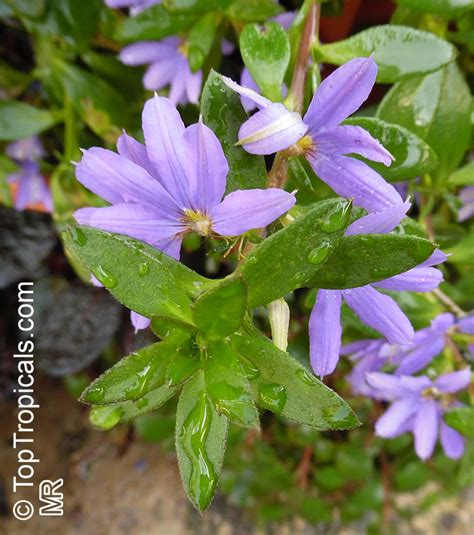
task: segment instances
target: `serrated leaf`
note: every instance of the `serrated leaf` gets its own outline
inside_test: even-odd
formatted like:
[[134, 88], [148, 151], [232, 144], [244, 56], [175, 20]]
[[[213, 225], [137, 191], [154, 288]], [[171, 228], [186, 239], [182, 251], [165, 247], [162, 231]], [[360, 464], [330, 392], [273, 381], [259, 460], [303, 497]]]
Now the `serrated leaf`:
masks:
[[243, 122], [248, 118], [237, 95], [224, 84], [220, 75], [214, 71], [211, 71], [205, 84], [201, 98], [201, 112], [205, 124], [213, 130], [221, 144], [229, 165], [226, 193], [239, 189], [265, 188], [267, 179], [265, 162], [263, 157], [249, 154], [241, 146], [234, 146], [238, 139], [238, 132]]
[[261, 90], [263, 95], [276, 102], [281, 100], [283, 80], [290, 60], [290, 45], [287, 33], [279, 23], [269, 22], [263, 27], [253, 24], [246, 25], [240, 36], [239, 42], [242, 58], [252, 77]]
[[348, 429], [358, 425], [359, 421], [347, 403], [315, 377], [289, 354], [280, 350], [267, 338], [252, 326], [246, 325], [242, 335], [233, 335], [232, 339], [253, 388], [254, 396], [258, 404], [263, 407], [292, 420], [320, 429]]
[[426, 239], [405, 235], [356, 235], [344, 237], [333, 254], [329, 257], [321, 270], [317, 272], [308, 283], [310, 287], [330, 289], [338, 289], [359, 287], [403, 273], [417, 266], [429, 257], [435, 249], [435, 245]]
[[423, 77], [418, 77], [398, 83], [385, 96], [378, 109], [377, 116], [385, 121], [402, 126], [413, 132], [428, 143], [435, 151], [438, 157], [439, 167], [431, 173], [437, 181], [443, 181], [456, 169], [463, 157], [468, 146], [470, 137], [471, 95], [463, 75], [454, 62], [443, 69]]
[[374, 58], [379, 68], [377, 76], [377, 81], [385, 83], [393, 83], [412, 76], [435, 71], [455, 60], [457, 53], [455, 47], [431, 33], [405, 26], [393, 25], [383, 25], [370, 28], [341, 41], [318, 46], [318, 52], [322, 55], [324, 62], [340, 65], [354, 58], [374, 54]]
[[186, 493], [193, 504], [199, 511], [204, 511], [210, 504], [215, 493], [224, 457], [226, 446], [228, 423], [226, 416], [218, 414], [208, 396], [206, 390], [203, 371], [201, 371], [185, 384], [179, 399], [176, 417], [176, 448], [181, 476]]
[[384, 146], [395, 159], [389, 167], [369, 160], [363, 160], [377, 171], [387, 180], [396, 182], [419, 177], [433, 170], [438, 164], [438, 159], [433, 149], [419, 137], [402, 126], [391, 124], [377, 118], [355, 117], [345, 121], [345, 124], [360, 126], [366, 130]]
[[259, 416], [251, 395], [250, 387], [245, 373], [241, 366], [236, 352], [229, 344], [221, 340], [210, 342], [207, 349], [207, 359], [204, 364], [204, 369], [206, 388], [209, 397], [218, 413], [227, 416], [231, 422], [243, 427], [254, 428], [259, 428]]
[[59, 117], [57, 113], [54, 113], [49, 110], [44, 110], [36, 108], [28, 104], [18, 101], [2, 100], [0, 103], [0, 140], [4, 141], [8, 141], [25, 138], [39, 133], [50, 128], [58, 121]]
[[191, 296], [195, 297], [208, 286], [214, 283], [197, 274], [179, 262], [158, 250], [135, 239], [107, 232], [90, 227], [73, 227], [70, 231], [63, 233], [63, 240], [67, 249], [77, 257], [119, 301], [129, 308], [147, 317], [162, 316], [192, 325], [191, 310]]
[[351, 205], [349, 201], [342, 199], [333, 199], [317, 203], [306, 213], [288, 226], [272, 235], [254, 248], [241, 267], [241, 274], [248, 287], [248, 299], [250, 307], [265, 305], [285, 295], [295, 289], [307, 286], [308, 281], [320, 270], [330, 253], [337, 245], [349, 222]]
[[445, 413], [444, 419], [449, 426], [455, 429], [460, 432], [464, 435], [468, 437], [474, 437], [474, 408], [470, 407], [457, 407], [459, 408], [454, 408]]
[[185, 345], [188, 352], [189, 341], [180, 334], [176, 334], [163, 341], [150, 345], [123, 358], [88, 386], [81, 396], [81, 401], [95, 405], [102, 405], [119, 402], [139, 399], [149, 392], [165, 384], [166, 370], [171, 360]]
[[223, 337], [233, 333], [240, 327], [247, 307], [247, 288], [241, 277], [237, 278], [230, 278], [211, 288], [200, 295], [193, 304], [192, 313], [193, 320], [196, 326], [205, 331], [207, 335], [211, 335], [219, 337]]

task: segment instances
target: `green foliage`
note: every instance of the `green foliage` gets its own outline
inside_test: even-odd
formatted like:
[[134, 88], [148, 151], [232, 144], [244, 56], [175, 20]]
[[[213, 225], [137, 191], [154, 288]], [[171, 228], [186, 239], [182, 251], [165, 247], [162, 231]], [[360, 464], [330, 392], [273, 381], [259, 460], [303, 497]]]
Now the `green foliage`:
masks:
[[58, 113], [52, 111], [39, 109], [25, 103], [13, 100], [4, 100], [0, 102], [0, 140], [7, 141], [19, 139], [31, 136], [39, 133], [52, 127], [58, 121], [59, 117]]
[[451, 410], [447, 413], [444, 418], [447, 424], [455, 429], [459, 431], [467, 437], [474, 437], [474, 408], [470, 407], [459, 407]]
[[401, 6], [405, 6], [413, 10], [432, 13], [447, 16], [458, 16], [468, 12], [474, 9], [474, 0], [397, 0], [397, 3]]

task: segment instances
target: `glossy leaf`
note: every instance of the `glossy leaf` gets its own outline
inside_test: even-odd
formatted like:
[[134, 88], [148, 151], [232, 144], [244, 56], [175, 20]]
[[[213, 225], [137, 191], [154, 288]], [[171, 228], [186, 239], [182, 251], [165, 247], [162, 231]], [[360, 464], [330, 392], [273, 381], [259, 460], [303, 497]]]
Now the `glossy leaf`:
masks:
[[378, 111], [377, 116], [385, 121], [403, 126], [425, 140], [436, 152], [439, 162], [438, 168], [433, 172], [433, 176], [439, 181], [445, 180], [453, 170], [457, 168], [468, 146], [470, 133], [471, 97], [470, 91], [462, 74], [456, 64], [452, 63], [445, 68], [423, 77], [418, 77], [398, 83], [389, 91], [381, 103]]
[[397, 0], [397, 3], [401, 6], [405, 6], [416, 11], [420, 11], [447, 16], [455, 16], [464, 14], [474, 9], [474, 0]]
[[444, 418], [447, 424], [463, 434], [468, 437], [474, 437], [474, 408], [470, 407], [459, 407], [450, 410], [445, 414]]
[[181, 11], [189, 13], [204, 13], [212, 11], [218, 11], [226, 8], [233, 0], [164, 0], [165, 7], [171, 11]]
[[210, 504], [215, 493], [224, 457], [226, 446], [228, 423], [226, 416], [217, 413], [206, 391], [203, 371], [199, 373], [185, 384], [179, 399], [176, 417], [176, 448], [182, 481], [189, 499], [199, 511], [204, 511]]
[[192, 315], [195, 325], [204, 331], [209, 335], [213, 335], [219, 337], [224, 337], [236, 331], [240, 326], [247, 308], [247, 288], [242, 278], [230, 278], [211, 288], [199, 296], [193, 305]]
[[159, 4], [151, 7], [132, 17], [125, 18], [117, 30], [116, 37], [119, 41], [128, 42], [132, 42], [142, 40], [159, 40], [165, 37], [179, 33], [189, 28], [196, 19], [195, 14], [168, 11], [164, 5]]
[[466, 185], [473, 186], [474, 184], [474, 161], [472, 161], [467, 164], [454, 172], [450, 175], [449, 180], [450, 184], [457, 186], [468, 186]]
[[329, 257], [323, 267], [309, 282], [310, 287], [333, 289], [338, 289], [359, 287], [397, 275], [415, 267], [428, 258], [435, 249], [435, 245], [426, 239], [404, 235], [357, 235], [344, 237], [333, 254]]
[[348, 405], [333, 391], [327, 387], [289, 354], [280, 350], [267, 338], [252, 326], [246, 326], [244, 331], [245, 335], [234, 335], [232, 338], [250, 380], [257, 403], [262, 407], [295, 421], [320, 429], [347, 429], [357, 426], [359, 422], [356, 416]]
[[254, 80], [261, 90], [263, 95], [274, 101], [281, 100], [283, 80], [290, 60], [290, 46], [287, 33], [278, 23], [270, 22], [263, 27], [253, 24], [246, 25], [240, 36], [240, 51], [244, 62]]
[[324, 62], [340, 65], [356, 57], [367, 56], [373, 54], [379, 68], [377, 78], [378, 82], [391, 83], [419, 74], [432, 72], [453, 61], [456, 57], [456, 49], [449, 43], [431, 33], [404, 26], [388, 25], [383, 25], [370, 28], [341, 41], [319, 46], [318, 51], [322, 55]]
[[234, 349], [226, 342], [220, 340], [209, 343], [207, 350], [207, 359], [204, 365], [205, 380], [207, 393], [218, 413], [223, 414], [232, 422], [239, 426], [251, 428], [259, 428], [259, 416], [253, 401], [249, 382]]
[[125, 401], [136, 401], [149, 392], [161, 386], [165, 383], [166, 370], [171, 360], [178, 352], [183, 345], [188, 346], [187, 341], [182, 335], [174, 335], [161, 342], [156, 343], [146, 347], [123, 358], [87, 387], [81, 396], [81, 401], [97, 405], [101, 405]]
[[249, 297], [249, 306], [253, 307], [267, 304], [285, 295], [295, 289], [307, 286], [308, 281], [318, 272], [331, 252], [337, 245], [349, 222], [350, 214], [350, 202], [342, 199], [333, 199], [315, 204], [309, 211], [288, 226], [272, 235], [254, 248], [241, 267], [241, 273], [248, 287]]
[[189, 44], [188, 58], [190, 67], [194, 73], [201, 68], [209, 55], [211, 51], [216, 35], [219, 20], [215, 13], [210, 12], [201, 17], [191, 29], [189, 33], [188, 46]]
[[267, 179], [264, 157], [248, 154], [242, 147], [234, 146], [238, 139], [238, 132], [242, 123], [246, 120], [247, 116], [241, 104], [238, 96], [224, 84], [219, 74], [211, 71], [204, 87], [201, 99], [201, 112], [204, 121], [214, 132], [220, 141], [229, 165], [229, 173], [227, 177], [227, 193], [239, 189], [264, 188]]
[[364, 160], [387, 180], [396, 182], [408, 179], [416, 178], [433, 170], [438, 165], [438, 159], [433, 149], [419, 137], [405, 128], [398, 125], [391, 124], [376, 118], [356, 117], [346, 120], [345, 124], [360, 126], [366, 130], [382, 144], [393, 156], [394, 160], [389, 167], [382, 164]]
[[59, 118], [58, 114], [47, 110], [42, 110], [25, 103], [18, 101], [0, 100], [0, 140], [5, 141], [9, 141], [28, 137], [39, 133], [50, 128], [57, 122]]
[[226, 12], [229, 18], [244, 22], [263, 22], [272, 17], [282, 12], [282, 7], [272, 0], [234, 0], [228, 8]]
[[192, 324], [191, 313], [191, 296], [196, 297], [207, 285], [213, 283], [202, 277], [169, 256], [154, 248], [134, 239], [88, 227], [73, 227], [70, 231], [63, 233], [63, 239], [67, 248], [80, 259], [83, 263], [114, 296], [127, 307], [147, 317], [164, 316], [182, 322]]

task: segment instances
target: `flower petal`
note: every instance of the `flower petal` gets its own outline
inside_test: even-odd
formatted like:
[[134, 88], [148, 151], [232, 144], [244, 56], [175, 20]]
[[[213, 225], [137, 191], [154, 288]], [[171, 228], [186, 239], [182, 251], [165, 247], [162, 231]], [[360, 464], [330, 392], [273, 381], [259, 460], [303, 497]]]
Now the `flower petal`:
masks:
[[406, 389], [402, 382], [401, 378], [397, 376], [379, 372], [371, 372], [366, 374], [366, 381], [372, 388], [380, 392], [381, 398], [387, 401], [393, 401], [405, 397], [411, 393], [411, 391]]
[[420, 459], [425, 460], [431, 456], [434, 450], [437, 440], [440, 421], [440, 412], [436, 402], [432, 399], [428, 399], [423, 401], [414, 421], [413, 433], [414, 435], [415, 449], [416, 453]]
[[436, 336], [434, 337], [430, 337], [424, 344], [415, 346], [413, 350], [407, 352], [402, 358], [402, 360], [396, 371], [397, 375], [409, 375], [417, 372], [425, 367], [439, 354], [443, 351], [445, 343], [443, 336]]
[[[259, 89], [257, 85], [253, 79], [250, 73], [245, 66], [241, 73], [240, 85], [252, 90], [257, 93]], [[256, 103], [251, 99], [245, 96], [241, 96], [241, 103], [245, 110], [245, 111], [250, 112], [256, 108]]]
[[346, 236], [364, 234], [385, 234], [391, 232], [402, 220], [411, 206], [411, 204], [408, 200], [401, 204], [392, 206], [391, 206], [380, 212], [374, 212], [360, 218], [347, 227], [345, 234]]
[[130, 318], [136, 334], [138, 330], [142, 330], [148, 328], [151, 322], [151, 320], [150, 319], [146, 317], [141, 315], [134, 311], [131, 311]]
[[403, 204], [403, 200], [393, 186], [389, 184], [375, 171], [363, 162], [346, 156], [326, 155], [318, 153], [316, 144], [316, 150], [308, 151], [307, 158], [316, 174], [338, 194], [343, 197], [354, 199], [354, 203], [370, 212], [380, 212], [391, 206]]
[[317, 295], [316, 302], [311, 313], [309, 321], [310, 356], [311, 366], [315, 374], [321, 377], [333, 372], [338, 362], [341, 344], [342, 329], [340, 320], [342, 299], [341, 292], [333, 290], [320, 290]]
[[163, 88], [170, 84], [174, 78], [176, 70], [176, 62], [174, 58], [153, 62], [147, 69], [143, 78], [143, 84], [146, 89], [155, 91]]
[[177, 213], [177, 207], [174, 201], [157, 180], [152, 177], [146, 170], [129, 160], [109, 150], [95, 147], [84, 152], [82, 159], [76, 167], [76, 177], [83, 185], [112, 204], [127, 202], [135, 202], [141, 204], [152, 205], [165, 213]]
[[212, 210], [213, 230], [221, 235], [228, 236], [237, 236], [249, 230], [263, 227], [271, 223], [290, 209], [296, 201], [294, 195], [277, 188], [271, 188], [263, 190], [261, 189], [241, 190], [235, 191], [226, 196], [222, 202]]
[[374, 138], [364, 129], [358, 126], [342, 125], [330, 130], [326, 130], [318, 134], [316, 138], [317, 142], [318, 150], [325, 153], [342, 154], [358, 154], [370, 160], [382, 163], [387, 166], [390, 166], [394, 158], [383, 146], [379, 141]]
[[471, 381], [471, 372], [470, 368], [464, 368], [464, 369], [454, 372], [441, 375], [434, 381], [436, 388], [442, 392], [447, 393], [453, 393], [468, 387]]
[[238, 144], [243, 146], [246, 151], [253, 154], [271, 154], [289, 147], [294, 144], [303, 137], [308, 128], [303, 122], [300, 114], [294, 112], [290, 112], [282, 103], [272, 103], [265, 108], [260, 110], [242, 124], [238, 134], [239, 138]]
[[341, 291], [349, 307], [358, 315], [362, 322], [378, 331], [386, 337], [389, 342], [394, 343], [409, 343], [413, 337], [414, 331], [410, 322], [398, 305], [391, 297], [380, 293], [371, 286], [363, 286], [363, 287], [346, 290]]
[[377, 421], [375, 425], [375, 430], [377, 435], [384, 438], [393, 438], [408, 430], [407, 424], [419, 408], [419, 404], [411, 397], [407, 398], [403, 398], [392, 403], [390, 407], [386, 411]]
[[359, 108], [369, 95], [375, 82], [378, 69], [373, 57], [367, 58], [356, 58], [346, 63], [337, 69], [323, 81], [315, 93], [304, 118], [305, 122], [311, 126], [311, 132], [333, 129]]
[[238, 84], [230, 78], [221, 75], [223, 82], [231, 89], [236, 92], [240, 95], [249, 99], [255, 103], [259, 108], [263, 108], [267, 107], [273, 103], [266, 98], [262, 96], [252, 89]]
[[435, 249], [435, 250], [430, 257], [417, 267], [430, 267], [443, 263], [448, 260], [448, 255], [447, 255], [439, 249]]
[[443, 273], [438, 269], [430, 267], [416, 267], [406, 272], [375, 283], [373, 284], [376, 286], [383, 289], [395, 291], [403, 291], [426, 292], [436, 289], [443, 280]]
[[228, 164], [220, 143], [214, 132], [201, 122], [191, 125], [185, 130], [184, 137], [186, 152], [188, 159], [188, 174], [190, 182], [190, 194], [193, 204], [193, 208], [207, 214], [211, 213], [212, 209], [219, 204], [225, 192], [227, 175], [229, 170]]
[[460, 319], [457, 323], [457, 327], [459, 331], [465, 334], [474, 334], [474, 315], [464, 317]]
[[157, 171], [149, 159], [145, 146], [124, 132], [117, 140], [117, 150], [119, 154], [143, 168], [152, 176], [157, 176]]
[[186, 73], [186, 93], [188, 101], [193, 104], [198, 104], [201, 92], [202, 80], [202, 71], [200, 70], [194, 73], [190, 69], [188, 64], [188, 69]]
[[98, 228], [111, 232], [127, 235], [155, 246], [162, 240], [168, 240], [183, 230], [182, 225], [177, 220], [161, 216], [154, 207], [123, 203], [108, 207], [100, 208], [85, 208], [77, 210], [74, 215], [76, 221], [80, 224]]
[[180, 115], [170, 100], [164, 97], [156, 96], [145, 103], [142, 116], [143, 128], [148, 156], [160, 174], [162, 184], [181, 208], [187, 208], [191, 206], [189, 194], [189, 181], [186, 171], [187, 158], [183, 141], [183, 137], [185, 129]]
[[170, 87], [168, 97], [171, 103], [175, 106], [180, 105], [184, 105], [187, 103], [186, 86], [186, 70], [189, 68], [186, 63], [181, 62], [176, 65], [176, 71], [172, 81], [171, 80]]
[[131, 66], [135, 66], [148, 64], [173, 57], [177, 54], [176, 48], [179, 42], [177, 39], [176, 42], [172, 41], [163, 42], [153, 41], [147, 41], [137, 42], [124, 47], [121, 51], [119, 55], [120, 60], [125, 64]]
[[465, 447], [465, 440], [463, 436], [457, 431], [449, 426], [441, 419], [440, 430], [440, 438], [442, 447], [447, 457], [455, 460], [459, 459], [463, 456]]

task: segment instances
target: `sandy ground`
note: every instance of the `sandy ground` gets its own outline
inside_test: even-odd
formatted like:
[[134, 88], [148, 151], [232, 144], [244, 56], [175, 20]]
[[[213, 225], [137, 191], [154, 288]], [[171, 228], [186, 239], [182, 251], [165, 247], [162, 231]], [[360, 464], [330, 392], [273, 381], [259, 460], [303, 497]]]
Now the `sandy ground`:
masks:
[[[60, 535], [253, 535], [265, 533], [279, 535], [317, 535], [321, 534], [356, 535], [365, 533], [365, 522], [343, 527], [322, 528], [308, 525], [298, 520], [261, 531], [251, 526], [240, 511], [228, 506], [222, 497], [217, 498], [203, 518], [189, 505], [182, 489], [174, 456], [163, 452], [158, 445], [132, 439], [126, 429], [122, 428], [105, 433], [95, 431], [90, 428], [84, 408], [67, 394], [59, 383], [42, 378], [38, 396], [41, 407], [36, 413], [35, 452], [40, 461], [35, 472], [35, 480], [64, 478], [64, 517], [34, 517], [25, 522], [16, 521], [11, 514], [12, 502], [19, 499], [28, 499], [37, 504], [37, 493], [23, 492], [12, 493], [12, 478], [16, 469], [16, 453], [11, 444], [16, 419], [14, 405], [3, 403], [0, 407], [0, 535], [44, 535], [53, 533]], [[419, 517], [409, 527], [401, 522], [391, 533], [411, 535], [474, 535], [474, 492], [470, 491], [462, 497], [446, 501]], [[415, 498], [405, 495], [400, 499], [411, 500]]]

